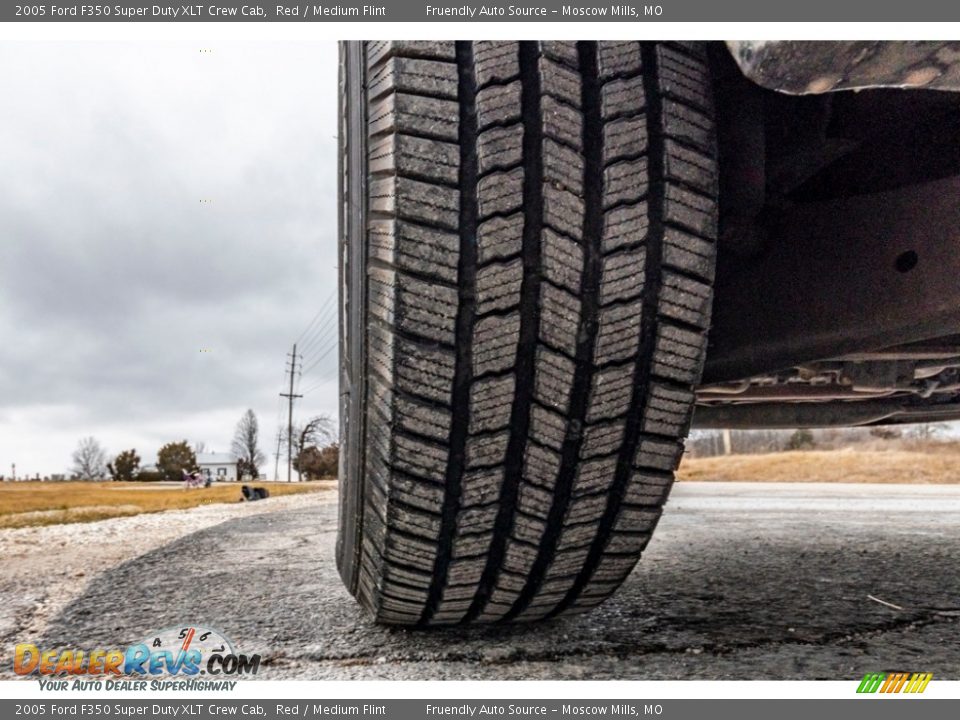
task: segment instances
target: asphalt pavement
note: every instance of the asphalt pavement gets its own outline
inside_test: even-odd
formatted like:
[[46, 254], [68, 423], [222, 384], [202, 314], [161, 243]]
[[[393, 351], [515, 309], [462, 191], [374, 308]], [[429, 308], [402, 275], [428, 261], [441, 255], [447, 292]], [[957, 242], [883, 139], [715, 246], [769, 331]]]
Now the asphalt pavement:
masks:
[[165, 627], [196, 623], [221, 630], [242, 652], [263, 654], [260, 679], [854, 679], [869, 671], [931, 671], [938, 679], [960, 679], [960, 486], [766, 484], [762, 483], [678, 483], [656, 534], [639, 566], [613, 599], [591, 613], [534, 625], [419, 631], [375, 626], [346, 592], [335, 570], [336, 505], [291, 509], [232, 520], [198, 531], [105, 572], [48, 624], [43, 646], [118, 647]]

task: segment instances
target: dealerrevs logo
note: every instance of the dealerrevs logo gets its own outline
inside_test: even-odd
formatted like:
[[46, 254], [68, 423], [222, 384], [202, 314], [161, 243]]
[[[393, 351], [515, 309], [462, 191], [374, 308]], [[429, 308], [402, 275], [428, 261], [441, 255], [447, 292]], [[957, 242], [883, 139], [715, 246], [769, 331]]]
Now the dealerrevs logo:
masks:
[[933, 673], [867, 673], [863, 678], [856, 692], [870, 694], [876, 693], [887, 694], [916, 694], [923, 693], [933, 677]]
[[14, 649], [14, 671], [17, 675], [62, 676], [115, 676], [139, 677], [216, 675], [255, 675], [259, 669], [260, 654], [246, 655], [235, 652], [233, 645], [221, 632], [199, 626], [186, 626], [163, 630], [125, 648], [104, 649], [100, 648], [91, 649], [61, 648], [43, 650], [33, 643], [20, 643]]

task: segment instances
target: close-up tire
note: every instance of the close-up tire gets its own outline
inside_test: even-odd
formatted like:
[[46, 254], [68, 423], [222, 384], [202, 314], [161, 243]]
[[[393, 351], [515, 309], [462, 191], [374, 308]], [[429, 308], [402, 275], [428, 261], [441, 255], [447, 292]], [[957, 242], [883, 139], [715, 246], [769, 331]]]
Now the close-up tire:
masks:
[[703, 364], [712, 299], [717, 223], [717, 186], [712, 89], [705, 48], [697, 43], [609, 42], [367, 42], [342, 44], [340, 92], [341, 232], [341, 488], [337, 563], [346, 586], [378, 622], [420, 626], [539, 619], [590, 609], [611, 595], [633, 569], [661, 516], [683, 448]]

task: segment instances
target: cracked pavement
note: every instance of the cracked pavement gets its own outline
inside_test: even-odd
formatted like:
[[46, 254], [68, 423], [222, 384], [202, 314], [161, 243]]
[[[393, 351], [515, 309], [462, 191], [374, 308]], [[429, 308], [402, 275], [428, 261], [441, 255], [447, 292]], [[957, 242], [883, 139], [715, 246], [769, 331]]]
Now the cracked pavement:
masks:
[[960, 679], [960, 486], [727, 483], [681, 483], [676, 486], [656, 534], [639, 565], [612, 600], [590, 613], [534, 625], [420, 631], [374, 626], [344, 589], [335, 570], [336, 505], [332, 503], [241, 517], [195, 532], [104, 572], [48, 623], [42, 645], [121, 646], [160, 628], [194, 623], [216, 628], [232, 638], [239, 651], [264, 655], [259, 679], [839, 679], [860, 677], [867, 671], [927, 671], [942, 679]]

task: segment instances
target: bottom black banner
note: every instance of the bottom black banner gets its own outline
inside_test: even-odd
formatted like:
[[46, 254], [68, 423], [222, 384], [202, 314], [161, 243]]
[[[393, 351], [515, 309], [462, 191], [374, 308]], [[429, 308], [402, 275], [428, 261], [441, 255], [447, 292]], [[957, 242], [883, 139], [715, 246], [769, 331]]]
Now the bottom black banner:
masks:
[[[960, 703], [954, 700], [872, 696], [851, 699], [829, 700], [734, 699], [712, 700], [619, 700], [615, 701], [593, 700], [371, 700], [204, 700], [192, 699], [170, 700], [62, 700], [28, 701], [0, 700], [0, 717], [59, 718], [89, 717], [146, 718], [165, 717], [198, 720], [236, 716], [262, 718], [268, 720], [287, 718], [327, 720], [349, 717], [355, 720], [423, 720], [457, 718], [484, 720], [491, 718], [549, 718], [557, 720], [572, 720], [576, 718], [668, 718], [676, 720], [735, 717], [739, 720], [751, 719], [806, 720], [818, 717], [842, 717], [846, 720], [881, 720], [901, 718], [908, 712], [912, 720], [957, 717]], [[908, 711], [903, 702], [912, 704]]]

